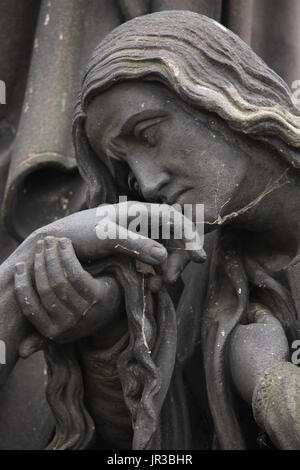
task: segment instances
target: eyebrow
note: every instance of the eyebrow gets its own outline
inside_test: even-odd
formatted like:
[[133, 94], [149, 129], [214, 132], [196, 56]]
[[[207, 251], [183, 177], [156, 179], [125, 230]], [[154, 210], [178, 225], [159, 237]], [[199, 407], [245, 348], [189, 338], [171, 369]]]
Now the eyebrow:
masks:
[[128, 133], [137, 123], [143, 120], [149, 120], [155, 118], [163, 117], [167, 117], [167, 112], [161, 109], [151, 110], [147, 110], [139, 111], [133, 115], [125, 122], [121, 128], [120, 134], [119, 135]]
[[122, 161], [123, 152], [115, 141], [117, 138], [130, 132], [134, 126], [140, 122], [150, 120], [154, 118], [165, 118], [169, 115], [164, 110], [160, 109], [146, 110], [139, 111], [129, 117], [121, 127], [120, 125], [120, 130], [114, 136], [110, 136], [107, 140], [106, 146], [106, 153], [109, 160]]

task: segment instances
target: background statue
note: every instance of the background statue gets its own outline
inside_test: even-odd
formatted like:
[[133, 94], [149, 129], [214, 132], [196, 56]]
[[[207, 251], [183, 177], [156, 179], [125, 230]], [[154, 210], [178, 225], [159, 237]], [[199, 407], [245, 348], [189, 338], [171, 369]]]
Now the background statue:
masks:
[[[259, 433], [266, 432], [276, 447], [299, 448], [298, 407], [291, 409], [290, 403], [295, 403], [299, 377], [298, 368], [289, 362], [289, 342], [298, 336], [299, 172], [300, 111], [294, 106], [288, 86], [251, 49], [236, 36], [207, 17], [187, 12], [164, 12], [135, 19], [117, 28], [95, 49], [84, 76], [73, 122], [73, 131], [78, 167], [88, 187], [88, 208], [34, 231], [1, 266], [2, 335], [9, 346], [8, 365], [1, 376], [4, 381], [19, 352], [25, 357], [39, 348], [45, 349], [50, 379], [47, 394], [56, 422], [56, 435], [49, 448], [112, 447], [142, 449], [206, 448], [243, 449], [257, 446]], [[176, 282], [188, 261], [205, 262], [202, 253], [178, 251], [149, 239], [138, 238], [135, 246], [97, 238], [94, 231], [96, 207], [102, 203], [114, 204], [121, 193], [146, 204], [205, 203], [205, 232], [219, 231], [208, 236], [207, 259], [194, 282], [187, 283], [175, 311], [169, 284]], [[164, 286], [158, 289], [152, 275], [159, 276]], [[128, 249], [138, 264], [126, 254]]]

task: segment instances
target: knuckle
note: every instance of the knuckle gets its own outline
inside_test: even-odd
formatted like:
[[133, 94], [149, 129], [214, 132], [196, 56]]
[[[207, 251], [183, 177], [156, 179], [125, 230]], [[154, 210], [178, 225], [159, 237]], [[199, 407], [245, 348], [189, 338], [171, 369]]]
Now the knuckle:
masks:
[[68, 279], [72, 282], [76, 284], [78, 284], [82, 279], [81, 273], [80, 273], [78, 269], [69, 269], [67, 275]]
[[30, 320], [31, 323], [35, 323], [35, 322], [39, 317], [39, 313], [29, 301], [27, 301], [26, 296], [23, 303], [22, 301], [21, 308], [22, 312], [25, 317]]
[[15, 286], [14, 290], [16, 297], [17, 295], [18, 301], [22, 304], [30, 304], [30, 297], [27, 289], [23, 286]]
[[35, 275], [39, 276], [41, 272], [42, 272], [44, 268], [44, 264], [43, 255], [41, 254], [36, 254], [35, 257], [34, 263], [34, 267]]
[[70, 246], [71, 245], [67, 245], [64, 250], [61, 251], [61, 258], [64, 263], [68, 265], [70, 263], [71, 263], [74, 256], [74, 254], [72, 257], [72, 250]]
[[18, 295], [22, 295], [24, 293], [25, 287], [23, 284], [17, 283], [19, 284], [15, 284], [14, 289], [15, 293]]
[[64, 245], [63, 255], [68, 258], [72, 255], [74, 250], [73, 249], [72, 241], [68, 238], [65, 238], [61, 239]]
[[40, 296], [40, 297], [47, 298], [51, 295], [51, 288], [49, 286], [42, 283], [42, 284], [39, 285], [37, 289]]
[[74, 319], [76, 318], [67, 318], [64, 323], [63, 328], [64, 328], [63, 331], [64, 333], [75, 327], [75, 326], [77, 322], [78, 321]]
[[75, 325], [75, 321], [70, 319], [66, 319], [63, 323], [52, 325], [48, 330], [47, 334], [48, 338], [52, 340], [57, 341], [70, 331]]
[[58, 278], [57, 277], [53, 279], [52, 284], [53, 289], [59, 291], [59, 292], [63, 292], [65, 289], [67, 285], [67, 281], [66, 279]]
[[30, 320], [33, 319], [33, 318], [35, 314], [35, 312], [34, 312], [28, 308], [22, 308], [22, 312], [24, 316]]
[[50, 247], [52, 248], [47, 248], [46, 255], [46, 265], [48, 269], [56, 269], [57, 263], [59, 263], [58, 259], [58, 255], [54, 246], [54, 248]]

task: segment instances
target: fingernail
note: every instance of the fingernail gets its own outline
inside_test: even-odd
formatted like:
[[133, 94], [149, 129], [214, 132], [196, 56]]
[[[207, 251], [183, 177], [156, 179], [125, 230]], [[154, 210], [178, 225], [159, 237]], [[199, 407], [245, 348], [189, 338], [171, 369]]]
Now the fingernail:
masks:
[[194, 252], [196, 256], [195, 255], [195, 260], [196, 262], [198, 258], [198, 261], [203, 262], [207, 259], [207, 255], [204, 249], [202, 248]]
[[25, 264], [23, 263], [17, 263], [15, 267], [15, 270], [18, 275], [22, 275], [24, 273], [25, 269]]
[[68, 239], [66, 238], [60, 238], [59, 241], [59, 245], [61, 249], [66, 249], [68, 245]]
[[200, 249], [199, 252], [199, 254], [203, 260], [206, 260], [207, 259], [207, 255], [204, 249]]
[[154, 246], [151, 250], [151, 255], [156, 259], [161, 262], [165, 261], [165, 260], [167, 257], [167, 252], [165, 248], [158, 247]]
[[48, 249], [53, 247], [55, 243], [55, 238], [51, 236], [49, 236], [45, 238], [45, 243], [47, 249], [48, 247]]
[[180, 271], [175, 272], [177, 273], [173, 273], [168, 276], [168, 279], [169, 283], [175, 283], [177, 280], [180, 274], [181, 274]]

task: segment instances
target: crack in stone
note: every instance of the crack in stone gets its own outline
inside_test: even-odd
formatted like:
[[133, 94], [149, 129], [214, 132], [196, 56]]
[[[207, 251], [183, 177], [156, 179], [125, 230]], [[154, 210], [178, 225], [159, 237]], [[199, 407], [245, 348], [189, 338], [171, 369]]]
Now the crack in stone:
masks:
[[[276, 180], [270, 187], [270, 185], [258, 196], [252, 201], [237, 211], [229, 214], [223, 217], [222, 218], [220, 214], [216, 220], [212, 222], [205, 221], [206, 224], [211, 225], [222, 225], [226, 222], [235, 218], [245, 213], [256, 206], [260, 203], [262, 199], [275, 190], [291, 182], [288, 179], [283, 182], [279, 181], [286, 175], [290, 168], [287, 168]], [[228, 200], [227, 202], [223, 205], [227, 204]]]
[[140, 255], [140, 252], [133, 250], [130, 249], [122, 245], [118, 244], [114, 246], [115, 249], [120, 248], [121, 248], [126, 251], [137, 255]]
[[144, 344], [147, 350], [148, 354], [152, 354], [151, 353], [149, 346], [147, 342], [145, 331], [145, 318], [146, 304], [145, 285], [145, 277], [143, 274], [142, 281], [143, 300], [143, 305], [142, 324], [142, 335]]

